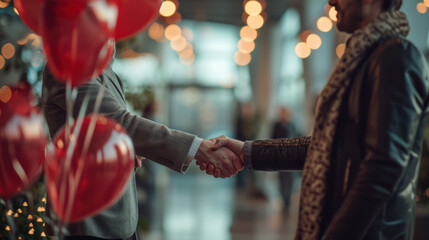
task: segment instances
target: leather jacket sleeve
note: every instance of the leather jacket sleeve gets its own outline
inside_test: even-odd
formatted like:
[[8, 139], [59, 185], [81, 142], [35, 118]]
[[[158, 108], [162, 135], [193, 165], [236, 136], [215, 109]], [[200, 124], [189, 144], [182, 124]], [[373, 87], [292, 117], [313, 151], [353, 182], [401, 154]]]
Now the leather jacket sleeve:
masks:
[[413, 163], [409, 163], [410, 155], [419, 153], [414, 153], [412, 147], [420, 125], [425, 123], [422, 114], [427, 111], [428, 91], [428, 78], [425, 63], [422, 56], [415, 47], [408, 43], [395, 39], [393, 44], [388, 44], [378, 51], [370, 64], [366, 81], [371, 85], [363, 96], [369, 99], [369, 111], [361, 115], [365, 117], [361, 120], [365, 126], [363, 144], [363, 159], [357, 174], [349, 188], [343, 203], [326, 230], [323, 239], [363, 239], [370, 228], [375, 226], [374, 222], [391, 196], [403, 186], [398, 185], [404, 177], [407, 168]]
[[307, 150], [311, 140], [311, 137], [301, 137], [297, 138], [288, 138], [269, 140], [258, 140], [251, 143], [250, 156], [245, 156], [245, 162], [249, 162], [251, 164], [246, 164], [246, 167], [254, 170], [269, 171], [296, 170], [302, 170], [304, 165]]

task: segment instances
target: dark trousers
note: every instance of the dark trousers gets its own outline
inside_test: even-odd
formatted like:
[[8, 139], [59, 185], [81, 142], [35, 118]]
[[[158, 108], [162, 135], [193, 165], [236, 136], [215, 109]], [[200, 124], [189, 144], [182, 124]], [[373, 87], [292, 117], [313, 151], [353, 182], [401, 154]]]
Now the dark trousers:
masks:
[[64, 240], [138, 240], [137, 234], [135, 232], [131, 237], [123, 239], [106, 239], [94, 237], [86, 236], [75, 236], [65, 237]]

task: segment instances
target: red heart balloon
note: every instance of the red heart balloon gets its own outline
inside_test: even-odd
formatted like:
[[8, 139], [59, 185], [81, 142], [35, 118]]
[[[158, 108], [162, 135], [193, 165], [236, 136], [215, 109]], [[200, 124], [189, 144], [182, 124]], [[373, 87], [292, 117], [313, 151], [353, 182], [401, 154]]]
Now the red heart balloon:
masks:
[[31, 30], [40, 35], [41, 33], [40, 19], [39, 19], [43, 10], [46, 0], [14, 0], [14, 4], [16, 8], [19, 13], [19, 15], [22, 20]]
[[66, 128], [61, 129], [53, 141], [54, 149], [48, 150], [45, 172], [48, 195], [51, 205], [59, 217], [64, 221], [78, 221], [106, 209], [120, 197], [132, 174], [135, 154], [131, 139], [125, 131], [117, 122], [100, 115], [89, 115], [83, 119], [78, 119], [70, 129], [70, 135], [66, 139]]
[[112, 56], [114, 48], [114, 40], [113, 36], [117, 15], [117, 8], [115, 4], [107, 2], [103, 0], [51, 0], [46, 2], [44, 9], [43, 22], [43, 42], [48, 66], [55, 77], [64, 82], [71, 81], [72, 85], [76, 86], [94, 77], [99, 75], [109, 62]]
[[158, 17], [160, 7], [163, 0], [112, 0], [117, 4], [118, 8], [118, 16], [115, 33], [115, 39], [123, 39], [133, 35], [137, 33], [142, 30]]
[[33, 184], [40, 176], [42, 172], [45, 155], [45, 148], [47, 140], [47, 131], [43, 117], [38, 108], [32, 105], [33, 97], [31, 91], [31, 87], [25, 84], [13, 87], [3, 86], [0, 90], [0, 188], [0, 196], [7, 198], [11, 198]]

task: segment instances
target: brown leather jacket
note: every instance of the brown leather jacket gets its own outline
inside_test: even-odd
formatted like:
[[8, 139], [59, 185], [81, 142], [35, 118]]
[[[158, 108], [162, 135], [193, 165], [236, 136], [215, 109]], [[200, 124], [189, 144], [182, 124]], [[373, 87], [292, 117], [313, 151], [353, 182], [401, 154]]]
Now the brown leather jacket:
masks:
[[[324, 231], [323, 239], [413, 239], [415, 211], [415, 195], [424, 130], [429, 111], [429, 71], [423, 55], [413, 44], [406, 40], [398, 37], [380, 42], [363, 62], [355, 74], [340, 113], [328, 181], [328, 192], [325, 204], [322, 223]], [[298, 170], [303, 168], [310, 137], [247, 142], [245, 148], [245, 164], [248, 169], [273, 171], [282, 170]]]

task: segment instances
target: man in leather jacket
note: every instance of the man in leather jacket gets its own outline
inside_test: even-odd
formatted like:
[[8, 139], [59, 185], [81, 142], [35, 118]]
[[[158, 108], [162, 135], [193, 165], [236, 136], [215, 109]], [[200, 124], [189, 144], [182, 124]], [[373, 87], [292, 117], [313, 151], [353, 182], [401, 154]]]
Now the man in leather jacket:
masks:
[[[405, 39], [409, 29], [408, 21], [404, 13], [398, 11], [402, 0], [330, 0], [329, 4], [337, 9], [337, 29], [352, 34], [347, 42], [345, 54], [338, 62], [330, 78], [319, 96], [316, 108], [316, 119], [312, 137], [241, 142], [223, 136], [218, 138], [216, 147], [227, 146], [241, 156], [247, 169], [273, 171], [290, 170], [303, 170], [303, 175], [298, 224], [296, 239], [327, 239], [331, 240], [368, 239], [413, 239], [416, 183], [419, 169], [424, 129], [429, 110], [429, 74], [428, 67], [423, 55], [412, 43]], [[202, 163], [199, 168], [204, 169], [208, 166]]]

